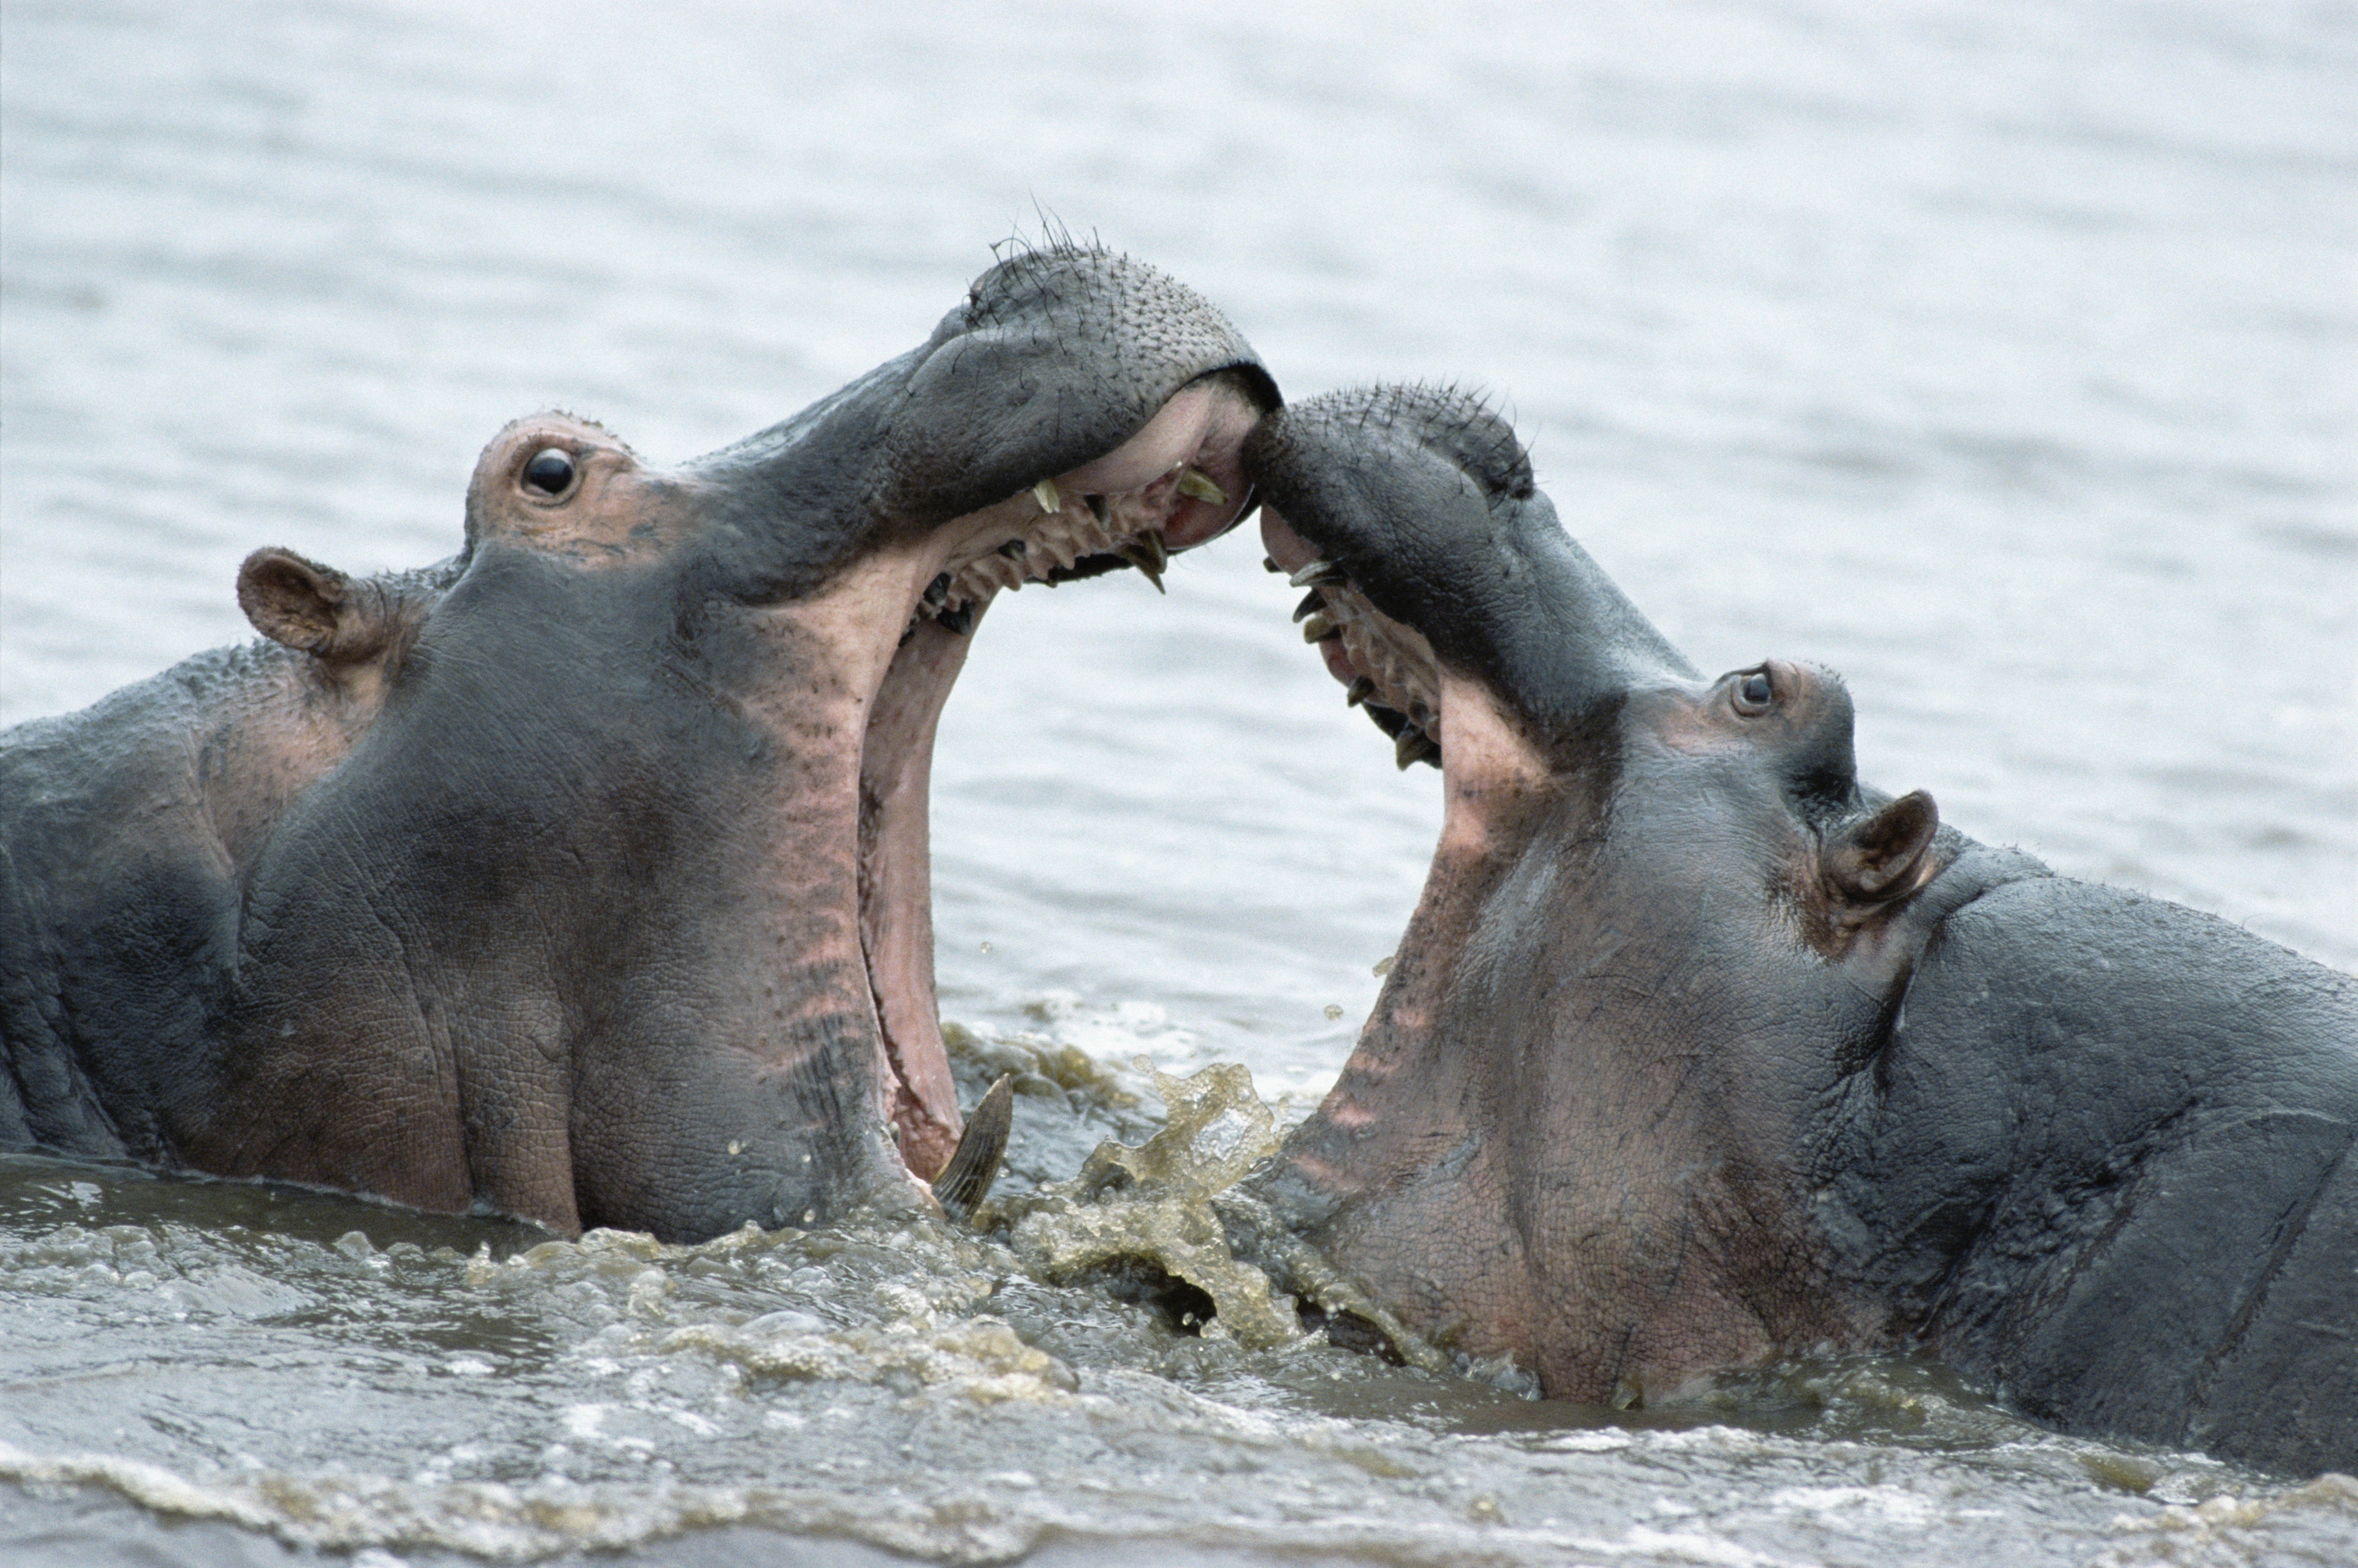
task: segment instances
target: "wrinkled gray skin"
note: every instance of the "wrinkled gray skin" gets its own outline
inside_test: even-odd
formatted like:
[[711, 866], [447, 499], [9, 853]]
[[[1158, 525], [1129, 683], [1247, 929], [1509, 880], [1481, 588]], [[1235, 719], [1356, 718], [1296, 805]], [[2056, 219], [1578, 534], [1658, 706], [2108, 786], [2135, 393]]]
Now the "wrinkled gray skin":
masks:
[[864, 1200], [918, 1204], [961, 1126], [934, 1009], [925, 797], [935, 721], [979, 616], [997, 589], [1144, 564], [1228, 527], [1244, 502], [1237, 445], [1276, 391], [1234, 329], [1201, 298], [1141, 264], [1064, 246], [996, 265], [923, 344], [771, 431], [669, 472], [650, 470], [597, 426], [556, 414], [518, 422], [487, 448], [469, 491], [462, 553], [430, 570], [360, 583], [281, 550], [257, 551], [240, 575], [240, 601], [269, 641], [200, 655], [77, 714], [19, 726], [0, 745], [0, 1146], [324, 1184], [438, 1210], [513, 1213], [568, 1233], [603, 1224], [691, 1240], [753, 1223], [812, 1225]]
[[2358, 983], [2208, 914], [2078, 881], [1943, 827], [1925, 794], [1891, 798], [1855, 780], [1849, 697], [1831, 673], [1778, 661], [1703, 680], [1564, 534], [1505, 424], [1449, 394], [1389, 389], [1313, 400], [1265, 422], [1247, 446], [1272, 560], [1313, 587], [1304, 631], [1411, 761], [1439, 759], [1448, 807], [1432, 875], [1359, 1044], [1321, 1109], [1290, 1137], [1265, 1184], [1279, 1207], [1409, 1325], [1476, 1357], [1510, 1355], [1556, 1397], [1627, 1405], [1666, 1397], [1703, 1374], [1794, 1352], [1929, 1348], [2035, 1418], [2073, 1432], [2193, 1447], [2283, 1471], [2358, 1470]]

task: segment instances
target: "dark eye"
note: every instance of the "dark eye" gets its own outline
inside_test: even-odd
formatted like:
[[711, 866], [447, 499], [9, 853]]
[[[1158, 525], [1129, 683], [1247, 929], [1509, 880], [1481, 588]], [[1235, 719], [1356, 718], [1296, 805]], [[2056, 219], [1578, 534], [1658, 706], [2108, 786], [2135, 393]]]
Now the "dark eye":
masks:
[[1771, 681], [1766, 670], [1745, 672], [1738, 677], [1734, 695], [1735, 705], [1740, 713], [1756, 714], [1766, 711], [1770, 705], [1773, 694]]
[[568, 492], [576, 481], [577, 470], [573, 457], [562, 449], [549, 448], [537, 452], [526, 465], [522, 475], [522, 482], [528, 489], [551, 497], [560, 496]]

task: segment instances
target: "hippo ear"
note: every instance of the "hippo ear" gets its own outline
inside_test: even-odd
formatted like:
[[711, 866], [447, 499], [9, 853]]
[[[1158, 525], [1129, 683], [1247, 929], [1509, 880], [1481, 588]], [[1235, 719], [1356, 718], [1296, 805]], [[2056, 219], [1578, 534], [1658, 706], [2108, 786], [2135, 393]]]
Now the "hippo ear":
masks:
[[1825, 843], [1820, 859], [1827, 886], [1843, 898], [1855, 903], [1874, 904], [1887, 901], [1913, 889], [1940, 824], [1936, 806], [1929, 793], [1920, 790], [1893, 800], [1871, 816], [1851, 823]]
[[391, 620], [384, 596], [367, 583], [356, 584], [343, 574], [281, 548], [268, 547], [253, 552], [241, 566], [237, 588], [239, 604], [254, 626], [267, 638], [336, 665], [370, 658], [384, 648], [391, 633]]

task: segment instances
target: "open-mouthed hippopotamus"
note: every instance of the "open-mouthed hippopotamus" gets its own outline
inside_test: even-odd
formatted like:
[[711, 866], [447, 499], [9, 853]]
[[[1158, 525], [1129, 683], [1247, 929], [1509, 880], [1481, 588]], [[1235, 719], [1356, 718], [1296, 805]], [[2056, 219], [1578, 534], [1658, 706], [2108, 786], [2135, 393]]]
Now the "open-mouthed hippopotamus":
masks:
[[1058, 246], [1003, 260], [917, 347], [769, 431], [671, 471], [649, 470], [598, 426], [554, 414], [516, 422], [488, 447], [469, 486], [463, 549], [437, 568], [361, 582], [274, 549], [245, 562], [238, 595], [266, 643], [200, 655], [77, 714], [20, 726], [1, 741], [0, 1145], [324, 1184], [437, 1210], [499, 1210], [566, 1232], [603, 1224], [692, 1240], [743, 1225], [814, 1224], [876, 1193], [921, 1195], [957, 1145], [962, 1124], [935, 1010], [926, 790], [936, 720], [978, 619], [999, 589], [1163, 560], [1228, 528], [1245, 505], [1239, 442], [1278, 395], [1247, 344], [1216, 308], [1150, 267], [1097, 250]]
[[2031, 1415], [2068, 1430], [2194, 1447], [2288, 1471], [2358, 1468], [2358, 983], [2210, 915], [2071, 879], [1942, 827], [1928, 795], [1884, 795], [1855, 778], [1850, 697], [1830, 672], [1778, 660], [1704, 680], [1563, 533], [1508, 426], [1456, 395], [1393, 388], [1320, 398], [1274, 416], [1247, 443], [1271, 561], [1308, 589], [1305, 633], [1409, 761], [1438, 761], [1447, 804], [1430, 878], [1359, 1044], [1325, 1104], [1289, 1138], [1265, 1181], [1279, 1207], [1404, 1325], [1476, 1357], [1509, 1355], [1554, 1397], [1631, 1406], [1715, 1370], [1810, 1351], [1931, 1349]]

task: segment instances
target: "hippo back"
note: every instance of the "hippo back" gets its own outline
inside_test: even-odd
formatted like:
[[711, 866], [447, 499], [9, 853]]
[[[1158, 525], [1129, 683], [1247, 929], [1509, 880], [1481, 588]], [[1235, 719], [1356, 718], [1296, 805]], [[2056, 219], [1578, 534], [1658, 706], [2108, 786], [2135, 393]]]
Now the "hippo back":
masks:
[[2071, 1430], [2197, 1447], [2276, 1469], [2358, 1468], [2358, 1178], [2347, 1153], [2358, 1130], [2358, 982], [2212, 916], [2116, 889], [2037, 873], [2001, 882], [1947, 915], [1925, 947], [1858, 1118], [1833, 1231], [1898, 1304], [1895, 1328], [1996, 1387], [2026, 1412]]
[[78, 713], [27, 722], [0, 735], [0, 1148], [174, 1162], [172, 1108], [203, 1087], [215, 1047], [210, 1038], [236, 957], [241, 866], [284, 806], [347, 747], [352, 720], [307, 670], [303, 655], [260, 642], [201, 654]]

